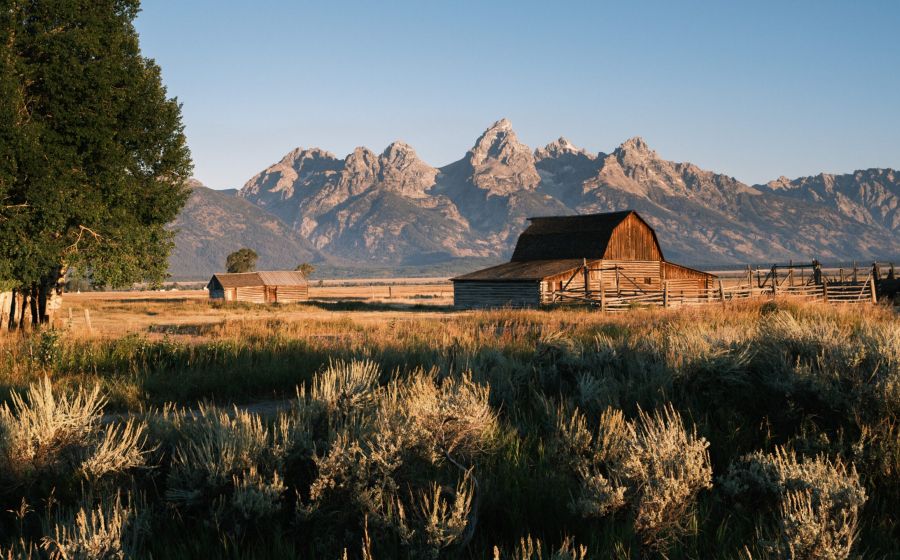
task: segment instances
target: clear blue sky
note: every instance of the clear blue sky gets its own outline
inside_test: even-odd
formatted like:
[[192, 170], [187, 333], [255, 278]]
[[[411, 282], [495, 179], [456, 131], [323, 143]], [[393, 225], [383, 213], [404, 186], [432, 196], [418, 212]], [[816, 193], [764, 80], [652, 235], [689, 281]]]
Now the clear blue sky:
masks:
[[656, 2], [374, 2], [259, 0], [145, 0], [137, 24], [145, 55], [158, 60], [169, 92], [181, 100], [197, 178], [215, 188], [237, 187], [296, 146], [318, 146], [343, 156], [360, 144], [379, 151], [396, 138], [412, 144], [425, 161], [438, 167], [460, 158], [484, 129], [500, 117], [509, 117], [521, 140], [535, 148], [561, 135], [590, 150], [608, 152], [630, 136], [643, 136], [664, 158], [695, 163], [753, 184], [778, 177], [900, 165], [900, 1]]

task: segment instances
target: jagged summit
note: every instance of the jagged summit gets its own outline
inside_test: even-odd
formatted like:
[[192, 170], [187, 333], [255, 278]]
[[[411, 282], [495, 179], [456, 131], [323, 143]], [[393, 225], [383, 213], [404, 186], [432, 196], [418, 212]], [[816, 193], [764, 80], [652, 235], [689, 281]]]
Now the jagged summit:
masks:
[[561, 136], [556, 140], [549, 143], [542, 148], [536, 149], [534, 153], [535, 158], [539, 160], [550, 158], [558, 158], [568, 155], [579, 156], [583, 156], [589, 159], [596, 159], [597, 155], [593, 154], [582, 148], [577, 147], [564, 137]]
[[477, 166], [489, 159], [497, 159], [506, 162], [524, 152], [530, 153], [530, 149], [519, 141], [517, 136], [513, 129], [510, 121], [504, 118], [491, 125], [478, 139], [470, 152], [470, 160], [473, 166]]
[[332, 153], [317, 147], [308, 147], [310, 148], [297, 147], [286, 154], [280, 161], [285, 163], [316, 159], [336, 159], [336, 156]]
[[655, 155], [655, 151], [650, 148], [643, 138], [639, 136], [635, 136], [625, 141], [617, 148], [616, 152], [635, 153], [649, 155]]
[[481, 135], [467, 155], [468, 161], [473, 171], [472, 182], [479, 188], [491, 195], [506, 196], [520, 190], [532, 190], [537, 187], [540, 179], [535, 166], [534, 157], [529, 147], [519, 141], [509, 120], [504, 118], [496, 122]]
[[416, 155], [414, 148], [407, 143], [401, 140], [396, 140], [388, 145], [383, 152], [381, 156], [392, 158], [401, 155], [411, 155], [415, 157]]
[[767, 185], [751, 187], [727, 175], [663, 159], [640, 137], [629, 138], [609, 154], [588, 152], [561, 137], [534, 151], [520, 141], [508, 118], [499, 120], [486, 129], [460, 159], [437, 170], [420, 159], [412, 146], [398, 139], [378, 153], [361, 146], [342, 159], [318, 148], [298, 148], [250, 180], [241, 191], [241, 197], [275, 216], [326, 255], [383, 265], [432, 263], [467, 257], [506, 258], [528, 216], [603, 212], [625, 208], [637, 209], [667, 241], [666, 254], [688, 263], [759, 262], [812, 255], [826, 259], [900, 256], [900, 177], [893, 170], [865, 170], [846, 175], [824, 175], [792, 180], [782, 178]]

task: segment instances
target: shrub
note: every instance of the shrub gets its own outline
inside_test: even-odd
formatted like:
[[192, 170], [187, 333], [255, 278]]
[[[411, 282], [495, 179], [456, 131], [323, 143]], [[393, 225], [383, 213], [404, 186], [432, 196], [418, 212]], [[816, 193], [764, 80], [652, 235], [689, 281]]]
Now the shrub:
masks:
[[630, 502], [634, 515], [634, 528], [647, 546], [663, 548], [685, 531], [697, 494], [702, 490], [711, 488], [711, 468], [706, 439], [697, 437], [695, 430], [687, 431], [679, 415], [670, 404], [651, 415], [640, 410], [637, 421], [627, 422], [620, 411], [609, 409], [602, 414], [596, 437], [588, 429], [585, 417], [578, 411], [568, 415], [561, 406], [557, 414], [557, 454], [577, 476], [579, 490], [571, 505], [573, 510], [587, 517], [602, 517]]
[[51, 558], [70, 560], [90, 560], [121, 559], [133, 556], [136, 551], [139, 540], [144, 529], [143, 521], [137, 514], [129, 499], [123, 504], [121, 495], [117, 494], [114, 499], [103, 501], [95, 507], [84, 505], [70, 517], [58, 517], [50, 531], [51, 535], [44, 538], [41, 545], [49, 554]]
[[778, 521], [771, 536], [762, 538], [763, 547], [780, 555], [794, 559], [841, 559], [849, 556], [856, 534], [858, 514], [866, 500], [866, 494], [854, 466], [846, 466], [841, 460], [832, 461], [822, 456], [801, 461], [794, 452], [779, 447], [771, 454], [756, 452], [731, 465], [722, 485], [725, 492], [739, 499], [756, 503], [775, 502], [778, 506]]
[[45, 378], [27, 389], [24, 397], [18, 393], [11, 394], [12, 406], [4, 405], [0, 408], [0, 474], [8, 483], [28, 485], [38, 481], [51, 484], [55, 481], [78, 476], [95, 481], [105, 476], [120, 473], [145, 464], [146, 423], [129, 420], [123, 425], [102, 422], [105, 399], [100, 394], [98, 386], [89, 390], [83, 388], [71, 395], [55, 395], [50, 380]]
[[457, 486], [450, 500], [444, 497], [445, 490], [434, 482], [429, 489], [421, 493], [419, 501], [415, 510], [418, 515], [425, 542], [435, 557], [440, 550], [461, 540], [464, 532], [468, 526], [475, 489], [471, 476], [467, 473]]
[[621, 468], [622, 476], [634, 491], [635, 528], [646, 544], [656, 547], [665, 547], [669, 541], [687, 530], [687, 522], [692, 511], [697, 494], [702, 490], [711, 488], [712, 471], [708, 451], [708, 442], [703, 438], [698, 438], [695, 429], [687, 431], [680, 416], [670, 404], [650, 415], [641, 410], [638, 421], [630, 424], [628, 447]]
[[231, 413], [212, 407], [203, 406], [196, 415], [184, 412], [175, 413], [172, 421], [179, 425], [183, 438], [174, 448], [167, 480], [166, 498], [175, 505], [212, 513], [215, 521], [232, 521], [236, 522], [257, 521], [281, 510], [285, 487], [279, 474], [283, 467], [285, 458], [292, 445], [290, 422], [280, 421], [270, 428], [258, 415], [236, 409]]

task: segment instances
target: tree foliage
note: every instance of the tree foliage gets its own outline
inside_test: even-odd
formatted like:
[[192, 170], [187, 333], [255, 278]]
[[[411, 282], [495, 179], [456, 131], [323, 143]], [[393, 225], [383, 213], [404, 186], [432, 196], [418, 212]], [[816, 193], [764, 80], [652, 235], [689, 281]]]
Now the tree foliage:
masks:
[[258, 257], [257, 253], [251, 249], [247, 248], [242, 248], [237, 251], [233, 252], [227, 256], [226, 263], [226, 269], [228, 273], [237, 273], [252, 272], [255, 270]]
[[307, 278], [311, 277], [315, 272], [316, 268], [312, 263], [304, 262], [297, 266], [294, 270], [300, 272]]
[[0, 12], [0, 264], [0, 274], [27, 288], [48, 283], [69, 267], [88, 270], [96, 283], [117, 286], [140, 280], [160, 281], [165, 275], [173, 234], [164, 227], [174, 219], [187, 198], [191, 163], [177, 101], [166, 96], [157, 64], [142, 56], [133, 22], [139, 10], [139, 0], [8, 0]]

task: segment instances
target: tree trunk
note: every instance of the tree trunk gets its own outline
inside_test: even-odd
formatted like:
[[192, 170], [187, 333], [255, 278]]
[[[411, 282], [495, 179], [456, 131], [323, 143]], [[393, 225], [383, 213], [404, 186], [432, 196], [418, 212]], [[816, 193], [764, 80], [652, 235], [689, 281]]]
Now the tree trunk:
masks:
[[14, 289], [12, 292], [10, 306], [9, 314], [7, 322], [7, 328], [11, 331], [15, 330], [16, 326], [16, 313], [17, 309], [16, 302], [17, 304], [18, 291]]
[[4, 292], [0, 294], [0, 331], [4, 330], [7, 325], [7, 320], [9, 309], [11, 304], [10, 301], [12, 293], [10, 292]]
[[31, 321], [31, 326], [33, 330], [39, 328], [40, 323], [38, 305], [38, 294], [39, 290], [37, 284], [33, 284], [31, 288], [30, 295], [29, 306]]
[[25, 321], [27, 305], [28, 294], [24, 290], [20, 290], [21, 295], [18, 312], [19, 310], [18, 329], [25, 329]]
[[54, 312], [58, 310], [62, 303], [62, 296], [67, 268], [66, 266], [60, 266], [55, 269], [47, 276], [41, 282], [38, 300], [39, 302], [39, 316], [41, 324], [47, 324], [51, 322]]

